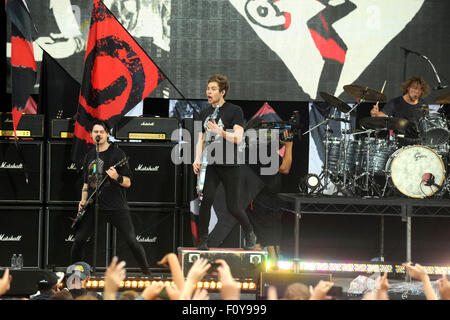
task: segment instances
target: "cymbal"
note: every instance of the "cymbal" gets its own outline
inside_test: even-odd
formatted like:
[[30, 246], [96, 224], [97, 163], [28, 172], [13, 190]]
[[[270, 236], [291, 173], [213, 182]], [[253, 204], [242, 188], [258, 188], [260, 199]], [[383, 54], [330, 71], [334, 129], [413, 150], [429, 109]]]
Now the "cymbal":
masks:
[[332, 106], [337, 108], [340, 111], [344, 113], [346, 113], [350, 111], [351, 109], [351, 107], [347, 104], [338, 98], [329, 94], [325, 92], [320, 92], [320, 96], [327, 102]]
[[448, 93], [445, 93], [441, 95], [436, 98], [435, 103], [442, 104], [450, 103], [450, 92], [446, 92]]
[[370, 88], [361, 86], [359, 85], [354, 84], [352, 85], [346, 85], [343, 87], [345, 92], [346, 92], [354, 97], [361, 99], [363, 99], [366, 101], [384, 101], [386, 100], [386, 96], [382, 93]]
[[365, 117], [360, 120], [360, 125], [365, 128], [374, 129], [381, 128], [385, 128], [389, 130], [403, 130], [408, 127], [409, 123], [408, 119], [403, 118], [393, 117]]

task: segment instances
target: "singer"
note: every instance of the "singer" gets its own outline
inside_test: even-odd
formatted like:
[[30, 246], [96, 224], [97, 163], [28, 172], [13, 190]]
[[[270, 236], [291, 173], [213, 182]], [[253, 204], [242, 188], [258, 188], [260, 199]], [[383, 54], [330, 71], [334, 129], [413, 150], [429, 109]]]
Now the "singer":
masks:
[[[230, 87], [225, 75], [215, 74], [208, 79], [206, 93], [210, 107], [203, 110], [199, 116], [202, 123], [202, 132], [199, 133], [195, 152], [195, 160], [193, 164], [193, 172], [198, 175], [201, 165], [203, 144], [207, 131], [211, 139], [210, 146], [214, 147], [208, 162], [204, 184], [203, 198], [201, 203], [199, 215], [199, 232], [200, 240], [198, 250], [208, 250], [208, 230], [211, 214], [211, 209], [217, 189], [221, 181], [224, 186], [227, 210], [236, 218], [243, 228], [245, 236], [245, 250], [254, 249], [256, 242], [256, 235], [245, 211], [238, 206], [240, 190], [240, 167], [238, 159], [242, 153], [239, 147], [243, 139], [244, 127], [244, 119], [242, 109], [238, 106], [225, 101], [225, 97]], [[216, 107], [220, 109], [215, 121], [210, 121]], [[227, 156], [227, 152], [233, 152], [233, 156]]]
[[115, 145], [108, 141], [110, 128], [104, 121], [94, 121], [91, 130], [91, 138], [98, 144], [99, 154], [99, 163], [97, 167], [96, 162], [96, 148], [91, 148], [87, 153], [84, 159], [83, 165], [84, 183], [81, 193], [81, 198], [78, 209], [80, 212], [83, 207], [87, 205], [87, 210], [80, 223], [80, 227], [76, 230], [75, 239], [71, 251], [71, 257], [72, 263], [79, 261], [84, 261], [84, 248], [87, 240], [94, 230], [94, 205], [87, 204], [86, 201], [91, 193], [95, 191], [96, 187], [96, 171], [100, 174], [100, 182], [106, 174], [109, 177], [101, 187], [98, 194], [99, 206], [99, 222], [103, 220], [112, 224], [125, 239], [143, 273], [147, 275], [151, 274], [143, 247], [137, 240], [134, 228], [130, 214], [125, 189], [131, 187], [131, 171], [128, 164], [115, 168], [113, 166], [121, 160], [126, 157], [125, 153]]
[[423, 78], [419, 76], [413, 76], [402, 84], [402, 89], [403, 95], [392, 99], [387, 102], [381, 112], [378, 106], [374, 105], [370, 112], [372, 117], [383, 117], [390, 116], [404, 118], [410, 122], [410, 126], [405, 130], [404, 134], [407, 139], [417, 139], [418, 135], [419, 119], [424, 115], [424, 111], [419, 108], [426, 105], [423, 99], [429, 92], [430, 90], [429, 86]]

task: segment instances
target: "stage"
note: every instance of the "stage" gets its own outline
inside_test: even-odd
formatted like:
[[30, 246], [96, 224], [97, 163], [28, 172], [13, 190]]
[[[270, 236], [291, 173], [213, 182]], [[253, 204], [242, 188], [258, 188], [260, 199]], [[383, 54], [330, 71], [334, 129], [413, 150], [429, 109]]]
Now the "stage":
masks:
[[393, 217], [398, 217], [401, 221], [405, 223], [406, 236], [405, 240], [406, 246], [406, 261], [413, 261], [412, 250], [411, 246], [413, 233], [412, 232], [412, 218], [418, 217], [439, 218], [450, 219], [450, 200], [446, 199], [414, 199], [402, 197], [382, 198], [338, 197], [336, 196], [310, 196], [293, 193], [284, 193], [279, 195], [283, 200], [283, 210], [294, 214], [295, 218], [294, 235], [295, 259], [300, 259], [300, 222], [303, 215], [346, 215], [377, 216], [381, 216], [380, 233], [379, 257], [384, 258], [384, 217], [388, 216]]

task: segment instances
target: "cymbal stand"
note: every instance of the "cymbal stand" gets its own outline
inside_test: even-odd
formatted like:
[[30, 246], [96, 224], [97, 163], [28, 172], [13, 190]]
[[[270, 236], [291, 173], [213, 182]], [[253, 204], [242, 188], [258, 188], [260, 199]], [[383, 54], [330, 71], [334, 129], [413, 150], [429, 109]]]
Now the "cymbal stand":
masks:
[[328, 185], [329, 172], [328, 167], [328, 154], [329, 136], [331, 131], [329, 127], [329, 121], [335, 118], [336, 110], [335, 108], [332, 118], [326, 117], [324, 120], [318, 124], [314, 126], [307, 131], [303, 133], [303, 135], [307, 134], [312, 131], [324, 124], [326, 124], [325, 137], [325, 161], [323, 166], [322, 167], [322, 171], [320, 175], [319, 176], [319, 180], [320, 180], [324, 179], [324, 183], [319, 190], [316, 191], [319, 193], [323, 193], [323, 191], [327, 189]]
[[[348, 140], [348, 132], [347, 128], [345, 128], [342, 132], [343, 138], [344, 136], [343, 143], [344, 158], [343, 164], [344, 162], [343, 171], [343, 183], [342, 187], [339, 187], [341, 194], [342, 192], [344, 195], [351, 195], [355, 193], [352, 190], [348, 190], [347, 179], [347, 165], [348, 151], [347, 153], [349, 141]], [[347, 122], [348, 123], [350, 123], [350, 112], [346, 113], [344, 113], [344, 118], [348, 121], [344, 122], [346, 127]]]
[[[322, 175], [324, 179], [324, 183], [321, 190], [318, 191], [322, 193], [322, 195], [324, 190], [327, 190], [328, 186], [329, 177], [329, 173], [330, 173], [328, 168], [329, 162], [329, 157], [328, 153], [329, 147], [329, 138], [331, 131], [329, 125], [330, 118], [329, 120], [327, 117], [326, 121], [325, 140], [325, 162], [321, 175]], [[336, 108], [333, 114], [333, 117], [335, 117], [336, 112]]]

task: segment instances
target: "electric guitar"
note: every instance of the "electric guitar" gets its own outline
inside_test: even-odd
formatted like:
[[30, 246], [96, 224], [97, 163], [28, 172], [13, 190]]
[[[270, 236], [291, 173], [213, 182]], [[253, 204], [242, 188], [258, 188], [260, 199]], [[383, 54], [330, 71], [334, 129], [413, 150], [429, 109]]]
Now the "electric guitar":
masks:
[[[210, 132], [206, 131], [205, 144], [205, 145], [202, 156], [202, 161], [197, 180], [197, 185], [196, 187], [197, 191], [200, 201], [202, 200], [203, 194], [203, 190], [206, 174], [206, 170], [208, 163], [207, 154], [208, 156], [208, 147], [211, 141], [211, 136]], [[216, 106], [216, 107], [209, 121], [215, 121], [218, 115], [219, 110], [219, 106]], [[207, 129], [206, 126], [205, 124], [205, 129]]]
[[[79, 227], [80, 222], [85, 214], [87, 210], [87, 209], [92, 201], [92, 199], [96, 192], [96, 190], [95, 189], [86, 201], [86, 204], [83, 206], [81, 211], [77, 212], [75, 218], [69, 218], [73, 221], [72, 222], [71, 228], [75, 230]], [[112, 167], [116, 168], [124, 165], [128, 163], [129, 157], [124, 158], [114, 165]], [[108, 177], [107, 173], [99, 185], [98, 190], [101, 188], [109, 176]]]

